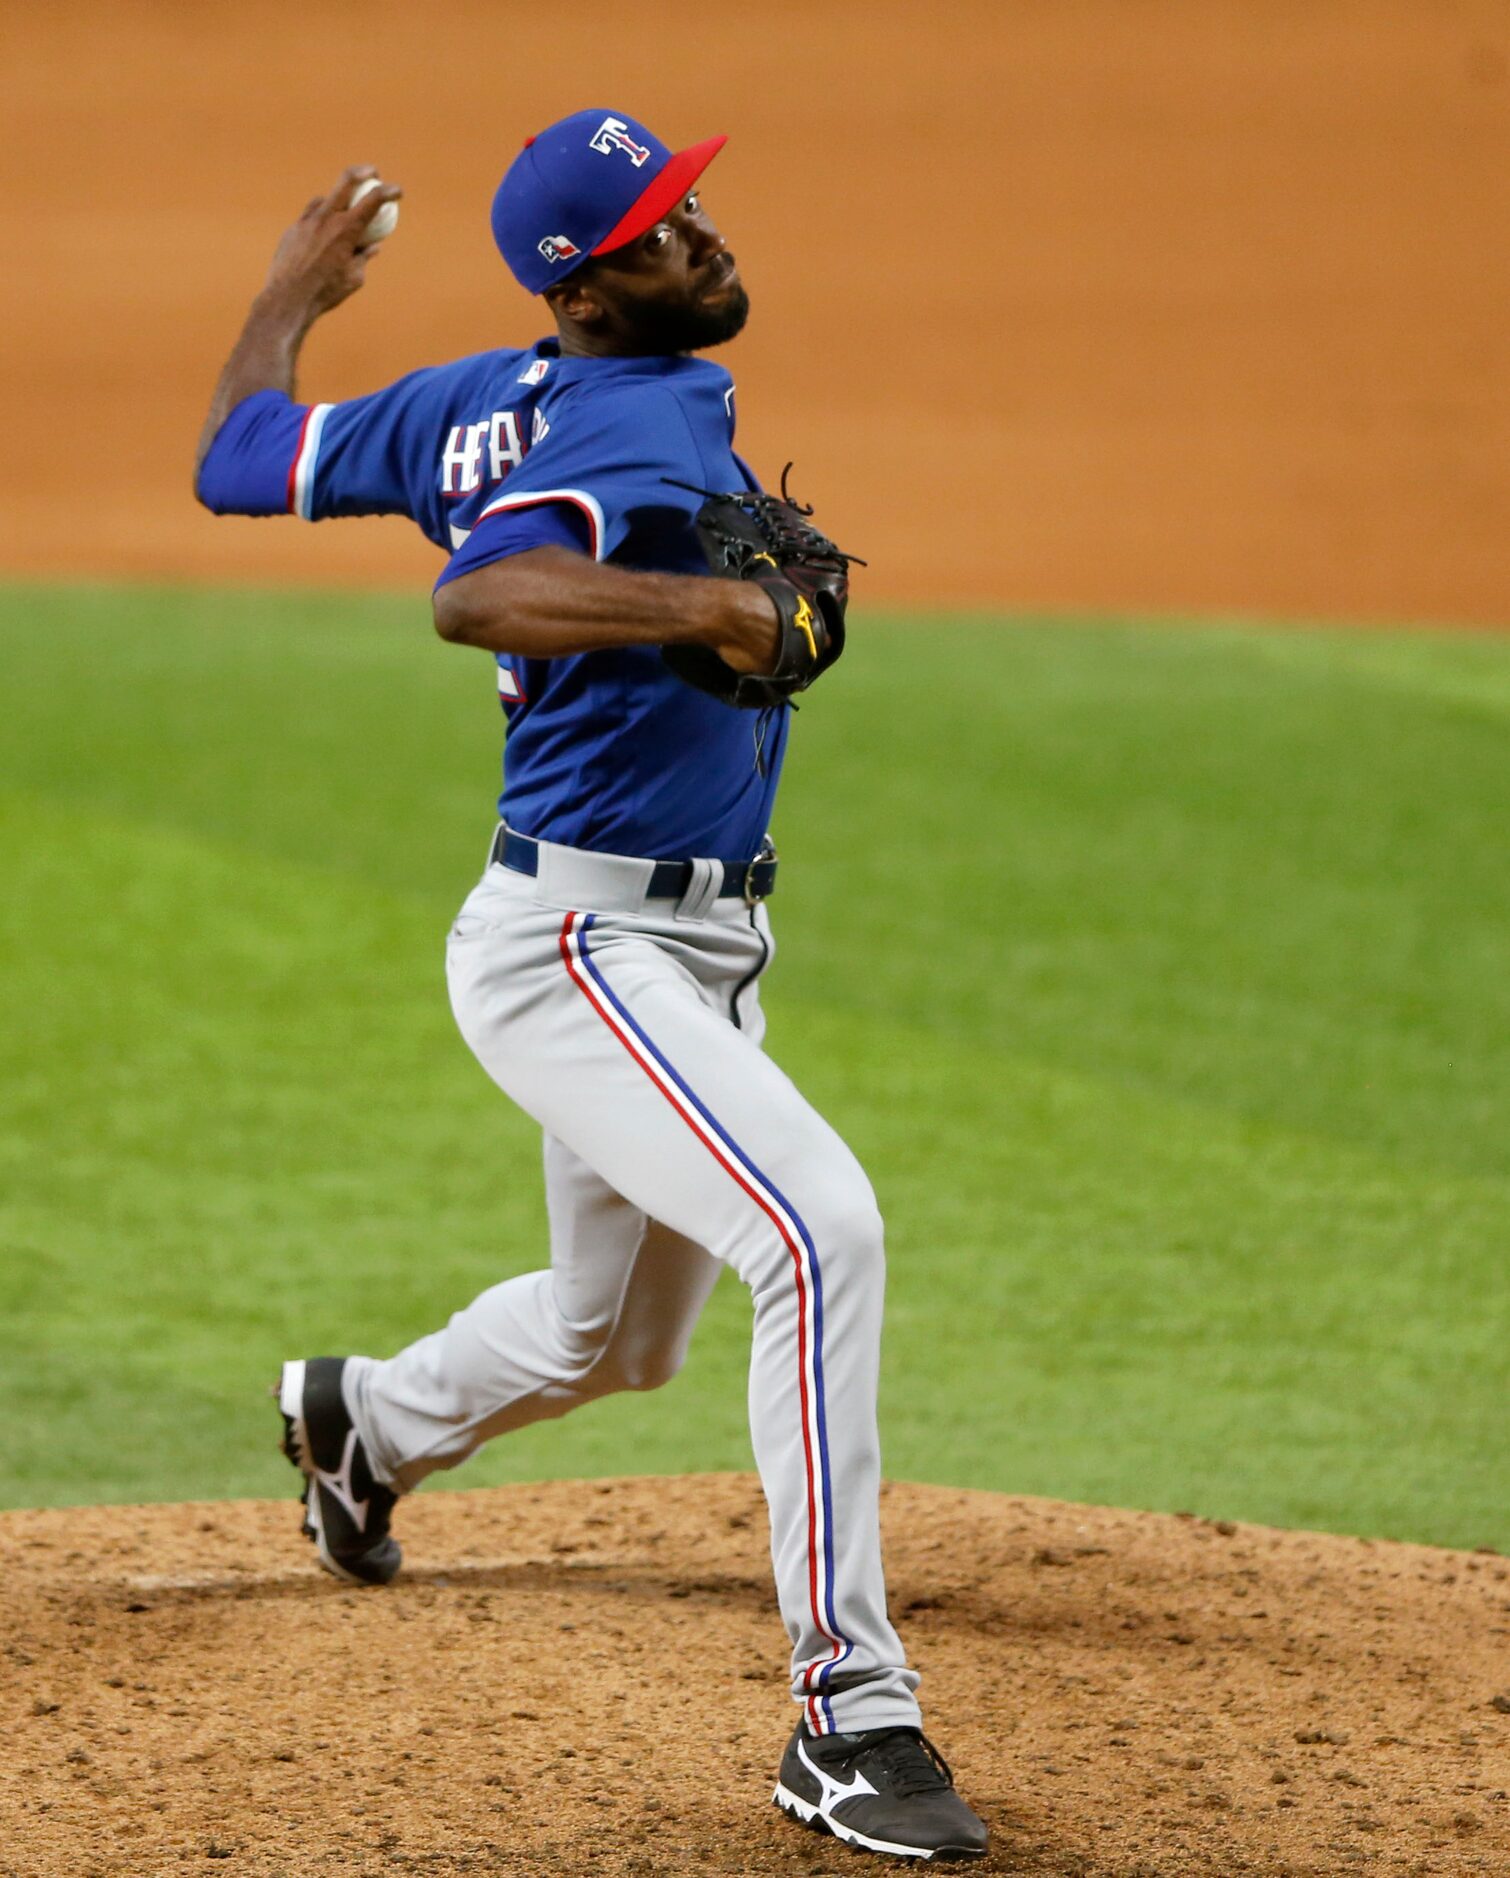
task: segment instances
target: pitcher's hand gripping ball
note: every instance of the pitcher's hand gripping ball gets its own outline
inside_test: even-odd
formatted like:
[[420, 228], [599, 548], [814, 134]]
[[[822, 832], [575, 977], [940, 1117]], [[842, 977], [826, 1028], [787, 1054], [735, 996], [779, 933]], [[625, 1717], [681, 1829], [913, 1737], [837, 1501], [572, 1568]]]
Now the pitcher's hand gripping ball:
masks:
[[[380, 205], [364, 229], [359, 243], [360, 247], [370, 247], [389, 237], [395, 231], [399, 217], [399, 204], [391, 201]], [[352, 193], [349, 206], [355, 207], [364, 197], [381, 186], [381, 178], [371, 177], [359, 183]]]
[[808, 522], [812, 509], [792, 502], [786, 487], [790, 464], [783, 474], [780, 498], [748, 491], [707, 495], [694, 523], [712, 574], [757, 582], [772, 596], [780, 621], [779, 653], [774, 670], [765, 676], [738, 672], [708, 647], [678, 644], [661, 648], [668, 667], [687, 683], [741, 708], [764, 709], [785, 703], [812, 684], [844, 651], [849, 566], [854, 560]]

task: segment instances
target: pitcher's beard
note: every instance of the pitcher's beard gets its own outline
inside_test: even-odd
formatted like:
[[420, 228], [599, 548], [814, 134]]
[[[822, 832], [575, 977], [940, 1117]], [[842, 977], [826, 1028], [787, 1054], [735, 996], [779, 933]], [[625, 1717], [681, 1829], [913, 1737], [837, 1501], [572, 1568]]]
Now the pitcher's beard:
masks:
[[698, 351], [726, 343], [742, 330], [749, 316], [749, 297], [742, 284], [737, 284], [725, 302], [715, 307], [699, 303], [675, 306], [644, 306], [635, 321], [634, 339], [645, 354], [660, 355]]

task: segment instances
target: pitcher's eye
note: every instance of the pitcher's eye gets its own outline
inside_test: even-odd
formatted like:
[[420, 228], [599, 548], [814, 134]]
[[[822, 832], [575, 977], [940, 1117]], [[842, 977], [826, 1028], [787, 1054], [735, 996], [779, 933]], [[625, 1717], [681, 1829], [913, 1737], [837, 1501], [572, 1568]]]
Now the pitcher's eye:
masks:
[[670, 238], [670, 229], [662, 225], [652, 231], [647, 240], [647, 247], [653, 249], [662, 247]]
[[688, 195], [684, 205], [687, 213], [696, 213], [700, 206], [700, 196], [694, 191]]

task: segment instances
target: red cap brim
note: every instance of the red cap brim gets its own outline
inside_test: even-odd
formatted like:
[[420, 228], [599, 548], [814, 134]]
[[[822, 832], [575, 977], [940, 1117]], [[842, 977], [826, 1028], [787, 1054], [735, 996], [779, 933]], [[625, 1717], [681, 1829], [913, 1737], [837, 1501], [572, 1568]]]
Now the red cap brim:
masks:
[[675, 154], [621, 219], [591, 251], [594, 256], [605, 254], [634, 240], [658, 223], [689, 189], [728, 140], [725, 135], [717, 135]]

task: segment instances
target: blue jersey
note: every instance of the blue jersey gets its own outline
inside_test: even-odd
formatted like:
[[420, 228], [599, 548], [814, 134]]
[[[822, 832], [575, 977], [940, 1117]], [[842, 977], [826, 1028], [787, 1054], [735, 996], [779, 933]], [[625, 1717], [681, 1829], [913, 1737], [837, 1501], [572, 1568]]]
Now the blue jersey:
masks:
[[[524, 351], [500, 350], [415, 372], [380, 392], [338, 404], [302, 406], [271, 390], [249, 396], [229, 415], [207, 454], [197, 487], [200, 500], [216, 513], [296, 514], [310, 520], [352, 515], [407, 514], [448, 557], [438, 584], [525, 549], [557, 543], [628, 568], [690, 574], [708, 571], [693, 525], [702, 494], [759, 486], [734, 449], [734, 384], [723, 367], [685, 356], [621, 359], [562, 358], [552, 338]], [[497, 655], [497, 684], [508, 727], [500, 814], [524, 834], [577, 847], [661, 859], [752, 856], [767, 830], [784, 752], [789, 711], [758, 715], [721, 703], [676, 679], [653, 647], [640, 646], [547, 659]]]

